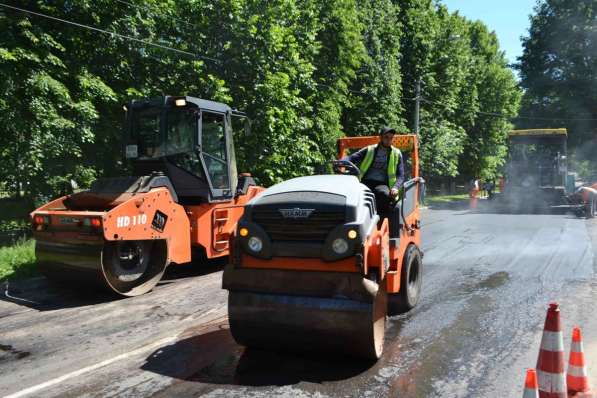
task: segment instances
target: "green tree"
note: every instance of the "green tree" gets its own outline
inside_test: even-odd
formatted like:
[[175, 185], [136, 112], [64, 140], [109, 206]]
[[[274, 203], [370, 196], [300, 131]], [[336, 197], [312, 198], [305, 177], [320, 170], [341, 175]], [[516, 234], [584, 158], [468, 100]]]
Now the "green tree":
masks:
[[211, 38], [210, 48], [216, 48], [218, 57], [224, 60], [224, 65], [209, 65], [209, 70], [223, 79], [232, 103], [239, 108], [246, 110], [253, 122], [251, 135], [237, 137], [240, 167], [252, 172], [261, 183], [268, 185], [291, 177], [312, 174], [316, 167], [324, 165], [335, 150], [335, 138], [341, 135], [340, 118], [348, 97], [348, 89], [364, 56], [355, 1], [342, 0], [327, 2], [308, 0], [295, 1], [283, 0], [267, 2], [238, 1], [220, 1], [216, 5], [196, 3], [192, 12], [205, 18], [205, 35]]
[[[532, 17], [528, 36], [523, 38], [523, 54], [520, 58], [518, 66], [521, 78], [521, 85], [525, 90], [521, 113], [537, 118], [518, 120], [517, 128], [565, 127], [569, 130], [569, 146], [584, 154], [593, 156], [596, 149], [597, 115], [597, 40], [595, 21], [597, 14], [597, 2], [577, 0], [564, 1], [558, 0], [547, 0], [538, 4]], [[583, 145], [591, 145], [592, 150], [584, 150]]]
[[504, 153], [504, 135], [509, 127], [505, 119], [492, 117], [486, 113], [515, 113], [518, 92], [495, 39], [481, 23], [469, 21], [430, 0], [363, 0], [275, 0], [266, 2], [255, 0], [128, 0], [63, 0], [50, 3], [40, 0], [10, 3], [23, 8], [118, 33], [106, 34], [2, 8], [0, 25], [7, 34], [0, 37], [0, 68], [5, 96], [0, 101], [0, 118], [6, 127], [0, 139], [0, 158], [7, 166], [0, 173], [1, 182], [24, 187], [30, 195], [57, 193], [71, 178], [84, 187], [95, 176], [121, 175], [126, 172], [120, 158], [123, 121], [122, 105], [132, 98], [187, 94], [225, 102], [248, 113], [253, 122], [251, 135], [237, 134], [239, 169], [252, 172], [264, 185], [326, 169], [336, 150], [335, 140], [343, 134], [370, 134], [386, 123], [402, 130], [411, 125], [416, 81], [422, 78], [421, 149], [424, 173], [427, 177], [482, 173], [491, 174], [499, 165]]
[[359, 2], [359, 13], [364, 26], [361, 39], [366, 49], [366, 58], [356, 74], [356, 78], [351, 86], [349, 105], [344, 110], [342, 119], [344, 131], [350, 135], [377, 134], [380, 125], [389, 125], [400, 131], [406, 131], [402, 102], [401, 88], [402, 78], [400, 68], [400, 39], [402, 32], [399, 18], [398, 5], [394, 5], [390, 0], [369, 0]]
[[470, 46], [472, 51], [470, 65], [467, 76], [467, 81], [462, 98], [469, 104], [468, 111], [461, 114], [461, 125], [465, 128], [467, 135], [463, 152], [460, 158], [459, 172], [472, 177], [495, 178], [504, 162], [507, 151], [507, 133], [512, 127], [508, 117], [513, 117], [517, 114], [521, 93], [513, 73], [508, 67], [504, 54], [499, 48], [499, 44], [495, 33], [489, 31], [485, 25], [477, 21], [468, 23], [469, 27]]
[[403, 100], [404, 107], [411, 115], [414, 109], [414, 102], [410, 100], [416, 96], [415, 86], [419, 79], [423, 82], [420, 132], [422, 169], [425, 178], [432, 180], [434, 176], [458, 176], [458, 157], [462, 152], [466, 135], [464, 130], [458, 123], [457, 112], [461, 106], [460, 99], [461, 90], [465, 85], [465, 81], [469, 52], [466, 40], [462, 39], [465, 29], [462, 18], [451, 14], [442, 6], [438, 7], [430, 0], [410, 0], [401, 3], [401, 24], [405, 28], [401, 43], [402, 54], [401, 67], [403, 74], [403, 92], [407, 95]]
[[99, 117], [95, 104], [113, 102], [116, 96], [113, 91], [83, 65], [75, 68], [64, 61], [68, 55], [66, 47], [49, 32], [47, 28], [25, 15], [8, 15], [3, 11], [0, 15], [0, 26], [5, 33], [0, 40], [0, 70], [3, 78], [0, 82], [3, 98], [0, 102], [0, 123], [4, 126], [0, 141], [0, 160], [4, 166], [0, 172], [1, 178], [13, 188], [18, 196], [22, 190], [29, 194], [53, 194], [65, 190], [65, 185], [72, 179], [87, 183], [94, 177], [94, 171], [84, 160], [83, 146], [94, 142], [93, 130]]

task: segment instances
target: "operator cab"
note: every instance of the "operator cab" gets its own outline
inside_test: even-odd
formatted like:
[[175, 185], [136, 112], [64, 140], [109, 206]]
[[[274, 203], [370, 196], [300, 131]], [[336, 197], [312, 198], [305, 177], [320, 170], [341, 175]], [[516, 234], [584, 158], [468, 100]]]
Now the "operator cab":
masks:
[[509, 133], [509, 157], [506, 170], [507, 178], [510, 186], [519, 186], [524, 188], [555, 187], [565, 187], [567, 177], [567, 133], [565, 129], [539, 129], [535, 130], [514, 130]]
[[234, 197], [238, 183], [231, 124], [231, 117], [245, 117], [224, 104], [187, 96], [179, 97], [166, 96], [158, 99], [132, 101], [125, 108], [127, 112], [127, 131], [125, 151], [125, 157], [132, 161], [133, 175], [147, 175], [157, 172], [163, 172], [171, 181], [180, 203], [191, 204], [229, 200]]
[[[402, 185], [399, 197], [391, 202], [389, 212], [382, 212], [376, 209], [376, 213], [380, 216], [380, 225], [384, 218], [388, 219], [391, 239], [396, 239], [400, 237], [400, 231], [406, 223], [407, 218], [417, 209], [419, 202], [419, 192], [423, 187], [425, 180], [419, 176], [418, 153], [416, 146], [416, 137], [408, 136], [398, 136], [394, 143], [400, 148], [402, 152], [405, 172], [405, 180]], [[339, 159], [332, 162], [332, 167], [335, 174], [346, 175], [352, 175], [358, 178], [360, 174], [360, 170], [358, 166], [347, 160], [343, 160], [347, 150], [351, 148], [359, 148], [363, 146], [361, 142], [365, 143], [367, 139], [375, 139], [375, 137], [353, 137], [340, 139], [339, 152]], [[356, 144], [351, 144], [352, 140]], [[419, 228], [418, 224], [415, 228]]]

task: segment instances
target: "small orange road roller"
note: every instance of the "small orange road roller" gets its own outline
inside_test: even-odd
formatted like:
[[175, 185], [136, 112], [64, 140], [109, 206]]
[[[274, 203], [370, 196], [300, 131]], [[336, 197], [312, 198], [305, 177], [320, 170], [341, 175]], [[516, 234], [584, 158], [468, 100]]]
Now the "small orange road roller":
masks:
[[243, 205], [261, 191], [249, 175], [237, 176], [231, 125], [233, 117], [245, 117], [224, 104], [186, 96], [131, 101], [126, 107], [127, 125], [123, 155], [131, 164], [132, 176], [99, 179], [87, 190], [53, 200], [31, 213], [37, 261], [41, 271], [51, 279], [65, 280], [76, 288], [91, 283], [123, 296], [134, 296], [149, 292], [157, 283], [170, 263], [188, 263], [195, 257], [202, 259], [228, 256], [230, 237], [243, 210]]
[[[295, 178], [268, 188], [248, 203], [232, 238], [231, 263], [226, 266], [223, 277], [223, 288], [229, 290], [228, 312], [231, 334], [240, 345], [267, 349], [298, 351], [330, 351], [368, 358], [379, 358], [383, 349], [386, 316], [406, 312], [413, 308], [419, 300], [421, 288], [422, 256], [420, 249], [420, 218], [417, 194], [424, 181], [420, 179], [416, 135], [396, 135], [393, 144], [403, 152], [407, 178], [400, 197], [392, 208], [387, 218], [381, 219], [376, 210], [374, 195], [358, 178], [359, 168], [344, 161], [334, 161], [335, 175], [323, 175]], [[339, 139], [339, 160], [349, 150], [377, 143], [380, 137], [355, 137]]]

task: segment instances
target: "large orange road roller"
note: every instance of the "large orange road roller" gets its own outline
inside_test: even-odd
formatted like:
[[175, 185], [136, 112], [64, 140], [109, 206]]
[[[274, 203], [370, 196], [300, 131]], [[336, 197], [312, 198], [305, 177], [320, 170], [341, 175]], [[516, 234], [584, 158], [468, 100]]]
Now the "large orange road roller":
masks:
[[[420, 249], [420, 217], [418, 205], [418, 192], [424, 180], [420, 179], [416, 135], [395, 136], [394, 144], [403, 152], [410, 179], [404, 184], [401, 197], [393, 207], [387, 218], [381, 219], [376, 210], [374, 194], [357, 179], [358, 167], [340, 160], [333, 163], [336, 174], [295, 178], [270, 187], [248, 203], [231, 240], [233, 253], [223, 275], [223, 288], [229, 290], [228, 314], [231, 333], [239, 344], [266, 349], [300, 351], [331, 351], [367, 358], [379, 358], [383, 348], [386, 316], [406, 312], [413, 308], [419, 300], [421, 288], [422, 256]], [[349, 150], [376, 143], [380, 137], [355, 137], [339, 139], [339, 159]]]
[[123, 152], [131, 167], [131, 176], [101, 179], [94, 182], [89, 190], [62, 197], [48, 203], [31, 213], [38, 265], [43, 273], [52, 279], [66, 280], [76, 287], [92, 283], [123, 296], [135, 296], [149, 291], [158, 283], [168, 265], [188, 263], [194, 258], [207, 259], [228, 256], [230, 236], [242, 214], [245, 203], [262, 191], [249, 175], [237, 176], [232, 131], [232, 118], [245, 116], [224, 104], [187, 96], [177, 97], [168, 96], [157, 99], [133, 101], [125, 106], [127, 125]]

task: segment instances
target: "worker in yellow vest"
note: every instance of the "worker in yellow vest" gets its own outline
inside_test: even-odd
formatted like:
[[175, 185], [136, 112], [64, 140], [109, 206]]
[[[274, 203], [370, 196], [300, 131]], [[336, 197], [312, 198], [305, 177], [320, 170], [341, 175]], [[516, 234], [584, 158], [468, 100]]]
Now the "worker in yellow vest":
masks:
[[380, 131], [380, 140], [378, 144], [368, 146], [344, 158], [358, 166], [360, 170], [360, 178], [361, 182], [371, 189], [375, 194], [378, 212], [384, 217], [389, 210], [389, 206], [392, 199], [398, 197], [402, 185], [404, 181], [404, 168], [402, 155], [399, 149], [391, 145], [396, 131], [392, 128], [385, 126]]

